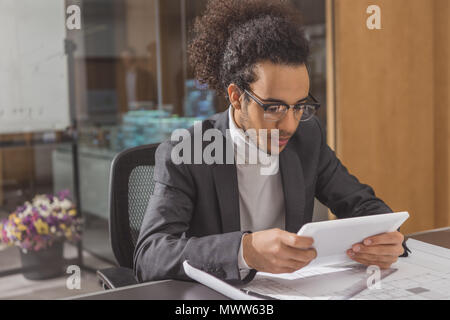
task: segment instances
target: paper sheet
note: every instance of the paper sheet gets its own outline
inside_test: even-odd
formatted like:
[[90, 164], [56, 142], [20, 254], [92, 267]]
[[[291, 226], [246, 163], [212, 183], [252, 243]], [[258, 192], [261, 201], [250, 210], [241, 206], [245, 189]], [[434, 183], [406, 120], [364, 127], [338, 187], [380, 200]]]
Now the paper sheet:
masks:
[[401, 258], [388, 270], [381, 270], [380, 289], [369, 290], [367, 284], [368, 277], [367, 268], [361, 265], [355, 265], [328, 267], [316, 267], [303, 269], [293, 273], [279, 275], [263, 273], [258, 273], [255, 278], [246, 288], [253, 291], [279, 299], [390, 299], [450, 299], [450, 250], [415, 240], [409, 238], [408, 245], [412, 252], [408, 258]]
[[235, 300], [262, 300], [248, 295], [241, 291], [237, 288], [232, 286], [225, 282], [209, 274], [190, 265], [188, 261], [184, 261], [183, 266], [184, 270], [189, 277], [205, 285], [214, 290], [215, 290], [228, 297]]
[[450, 299], [450, 249], [445, 248], [433, 245], [412, 239], [408, 239], [407, 244], [412, 251], [408, 258], [399, 258], [398, 262], [393, 265], [400, 270], [381, 283], [381, 289], [374, 291], [366, 290], [355, 296], [354, 299], [414, 299]]
[[[289, 274], [276, 274], [258, 273], [253, 281], [246, 286], [246, 289], [278, 299], [299, 300], [342, 300], [349, 299], [367, 288], [367, 278], [366, 267], [358, 264], [353, 264], [345, 266], [339, 265], [340, 266], [318, 267], [307, 270], [302, 270]], [[383, 270], [381, 277], [384, 278], [395, 272], [397, 269]]]
[[[450, 299], [450, 250], [411, 239], [407, 243], [412, 252], [408, 258], [400, 258], [389, 270], [381, 270], [381, 276], [380, 289], [368, 290], [367, 285], [368, 274], [365, 266], [359, 264], [339, 265], [334, 266], [306, 268], [290, 274], [274, 274], [258, 272], [254, 279], [242, 288], [278, 299], [408, 299]], [[219, 292], [232, 299], [242, 300], [257, 299], [242, 292], [240, 288], [234, 287], [215, 277], [191, 266], [185, 260], [183, 264], [186, 274], [193, 279]]]

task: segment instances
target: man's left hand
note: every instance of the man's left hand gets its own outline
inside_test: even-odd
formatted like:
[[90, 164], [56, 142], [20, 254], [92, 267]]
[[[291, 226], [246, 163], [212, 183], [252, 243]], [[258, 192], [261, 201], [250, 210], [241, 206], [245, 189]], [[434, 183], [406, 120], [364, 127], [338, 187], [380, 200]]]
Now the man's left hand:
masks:
[[391, 265], [397, 261], [398, 257], [404, 253], [404, 249], [402, 245], [405, 236], [399, 232], [393, 232], [389, 233], [385, 233], [370, 237], [366, 239], [361, 243], [354, 244], [351, 249], [347, 250], [347, 255], [353, 260], [367, 266], [376, 265], [383, 269], [388, 269]]

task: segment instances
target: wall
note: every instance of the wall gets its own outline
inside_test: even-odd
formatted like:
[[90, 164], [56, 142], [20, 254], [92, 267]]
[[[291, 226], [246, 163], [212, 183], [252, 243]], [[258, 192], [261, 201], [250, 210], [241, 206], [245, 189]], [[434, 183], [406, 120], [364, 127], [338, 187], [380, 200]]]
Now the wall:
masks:
[[[377, 194], [396, 211], [410, 211], [411, 217], [401, 230], [405, 233], [429, 229], [449, 224], [449, 170], [448, 143], [449, 139], [448, 54], [448, 23], [446, 19], [450, 14], [447, 0], [380, 0], [376, 1], [356, 0], [336, 0], [328, 4], [333, 5], [334, 46], [335, 128], [335, 137], [337, 154], [350, 171], [364, 182], [373, 186]], [[370, 30], [366, 27], [367, 7], [374, 4], [381, 6], [382, 30]]]
[[450, 1], [446, 0], [434, 0], [435, 21], [434, 44], [434, 57], [435, 61], [434, 68], [435, 119], [435, 190], [436, 194], [435, 201], [435, 221], [436, 227], [450, 226], [450, 154], [450, 93], [450, 27], [448, 19], [450, 15]]

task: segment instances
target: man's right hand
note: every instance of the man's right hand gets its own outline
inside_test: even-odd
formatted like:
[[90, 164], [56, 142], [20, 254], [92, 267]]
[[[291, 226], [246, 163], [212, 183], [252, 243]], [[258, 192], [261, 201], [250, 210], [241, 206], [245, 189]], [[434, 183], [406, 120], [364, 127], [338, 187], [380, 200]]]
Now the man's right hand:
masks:
[[317, 255], [316, 249], [312, 248], [313, 239], [309, 237], [304, 237], [279, 229], [270, 229], [249, 234], [243, 235], [243, 256], [245, 261], [249, 267], [258, 271], [273, 273], [291, 273], [302, 268], [311, 262]]

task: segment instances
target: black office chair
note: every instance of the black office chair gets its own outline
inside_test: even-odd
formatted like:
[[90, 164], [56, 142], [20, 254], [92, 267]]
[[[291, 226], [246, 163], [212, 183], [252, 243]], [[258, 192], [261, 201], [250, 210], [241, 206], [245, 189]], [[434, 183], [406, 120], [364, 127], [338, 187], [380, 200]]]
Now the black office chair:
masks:
[[113, 252], [119, 266], [102, 270], [98, 270], [97, 274], [104, 289], [111, 289], [136, 284], [138, 283], [134, 275], [133, 269], [133, 253], [139, 234], [140, 229], [150, 197], [153, 193], [154, 187], [153, 175], [155, 162], [155, 153], [159, 144], [154, 144], [136, 147], [126, 150], [120, 153], [114, 158], [111, 166], [110, 179], [110, 219], [109, 223], [110, 237]]

